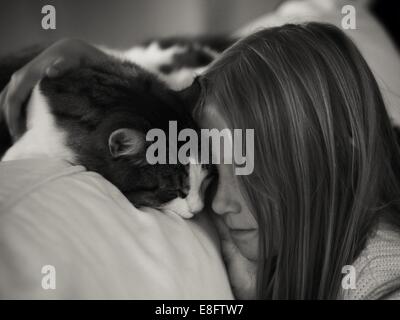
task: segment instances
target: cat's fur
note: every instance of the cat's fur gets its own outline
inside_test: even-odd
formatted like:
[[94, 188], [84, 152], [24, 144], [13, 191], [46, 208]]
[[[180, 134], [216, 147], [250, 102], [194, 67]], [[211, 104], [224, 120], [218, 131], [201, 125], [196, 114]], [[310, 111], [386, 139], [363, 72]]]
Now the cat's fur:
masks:
[[[146, 162], [145, 152], [148, 144], [145, 140], [145, 133], [152, 128], [160, 128], [167, 133], [169, 121], [177, 121], [178, 129], [189, 128], [198, 129], [190, 115], [190, 105], [194, 103], [197, 92], [196, 84], [180, 92], [175, 90], [190, 86], [197, 73], [216, 57], [217, 52], [210, 49], [199, 40], [170, 39], [161, 41], [154, 41], [134, 48], [124, 53], [104, 49], [111, 57], [104, 61], [90, 64], [75, 70], [71, 70], [56, 79], [45, 78], [35, 87], [27, 104], [26, 112], [27, 130], [21, 138], [10, 148], [11, 140], [4, 122], [0, 124], [0, 155], [7, 150], [2, 160], [7, 160], [45, 156], [61, 158], [75, 164], [82, 164], [89, 170], [98, 172], [120, 189], [134, 205], [170, 209], [188, 218], [203, 208], [201, 187], [208, 173], [204, 166], [193, 163], [189, 165], [178, 164], [150, 165]], [[29, 61], [35, 54], [25, 52], [0, 61], [0, 91], [5, 86], [13, 72]]]

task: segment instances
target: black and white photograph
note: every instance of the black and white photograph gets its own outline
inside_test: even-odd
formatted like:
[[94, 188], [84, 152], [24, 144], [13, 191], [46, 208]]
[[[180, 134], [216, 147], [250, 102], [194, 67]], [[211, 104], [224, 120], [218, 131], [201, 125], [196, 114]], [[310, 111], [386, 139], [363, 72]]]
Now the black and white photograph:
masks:
[[200, 316], [240, 317], [259, 306], [259, 300], [400, 300], [400, 5], [396, 0], [0, 0], [0, 300], [152, 300], [148, 308], [149, 319], [179, 319]]

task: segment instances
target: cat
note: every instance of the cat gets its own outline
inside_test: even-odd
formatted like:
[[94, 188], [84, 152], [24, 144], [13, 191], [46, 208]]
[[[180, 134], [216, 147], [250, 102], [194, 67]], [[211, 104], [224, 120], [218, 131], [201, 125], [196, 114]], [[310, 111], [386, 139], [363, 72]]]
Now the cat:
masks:
[[125, 51], [115, 50], [101, 46], [98, 47], [103, 51], [122, 60], [127, 60], [136, 63], [150, 72], [157, 75], [170, 88], [174, 90], [179, 90], [189, 87], [193, 82], [196, 76], [200, 75], [223, 51], [240, 39], [229, 35], [217, 35], [215, 36], [177, 37], [173, 37], [150, 39]]
[[[199, 129], [190, 114], [190, 107], [196, 103], [199, 89], [193, 79], [218, 55], [221, 50], [210, 49], [200, 40], [178, 38], [147, 42], [124, 52], [101, 48], [110, 55], [107, 60], [88, 64], [78, 69], [71, 70], [56, 79], [44, 78], [35, 86], [26, 105], [26, 118], [27, 130], [13, 146], [4, 121], [0, 125], [0, 155], [4, 153], [2, 161], [43, 156], [56, 157], [74, 164], [84, 165], [88, 170], [97, 172], [116, 186], [137, 207], [145, 206], [173, 211], [186, 219], [203, 209], [204, 190], [212, 177], [213, 173], [212, 167], [191, 161], [189, 165], [177, 164], [159, 164], [151, 165], [146, 162], [145, 151], [149, 144], [145, 139], [146, 132], [153, 128], [159, 128], [167, 132], [169, 121], [177, 121], [178, 130], [186, 128]], [[29, 50], [0, 60], [0, 90], [4, 88], [13, 73], [33, 58], [41, 49], [32, 54]]]

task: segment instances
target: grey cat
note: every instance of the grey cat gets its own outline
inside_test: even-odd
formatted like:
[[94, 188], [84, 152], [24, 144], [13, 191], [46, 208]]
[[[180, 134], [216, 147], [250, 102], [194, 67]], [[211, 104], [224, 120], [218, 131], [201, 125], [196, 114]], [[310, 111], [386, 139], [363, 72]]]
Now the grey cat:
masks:
[[[179, 164], [160, 164], [150, 165], [146, 160], [145, 151], [149, 144], [145, 139], [146, 131], [156, 127], [167, 133], [169, 121], [177, 121], [178, 131], [185, 128], [198, 129], [190, 114], [191, 108], [196, 103], [199, 90], [197, 83], [193, 81], [198, 71], [203, 69], [218, 55], [219, 49], [214, 51], [197, 40], [176, 39], [151, 42], [134, 48], [124, 53], [106, 50], [110, 55], [109, 59], [72, 70], [57, 78], [45, 78], [36, 85], [26, 105], [26, 119], [27, 129], [20, 139], [12, 145], [5, 122], [0, 122], [0, 157], [3, 153], [2, 161], [45, 156], [54, 157], [85, 166], [89, 170], [97, 172], [114, 184], [137, 207], [145, 206], [172, 210], [183, 216], [188, 218], [203, 208], [203, 200], [204, 190], [214, 173], [210, 166], [194, 162], [187, 165]], [[12, 74], [41, 51], [29, 50], [0, 59], [0, 90], [6, 85]], [[182, 86], [187, 89], [178, 91]]]

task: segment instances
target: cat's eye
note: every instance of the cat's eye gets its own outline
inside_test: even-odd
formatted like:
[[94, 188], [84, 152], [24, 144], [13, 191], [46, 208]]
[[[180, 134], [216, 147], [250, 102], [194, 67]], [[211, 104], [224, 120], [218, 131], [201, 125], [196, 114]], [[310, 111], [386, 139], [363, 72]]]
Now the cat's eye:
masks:
[[172, 199], [178, 197], [183, 198], [183, 199], [187, 197], [188, 193], [181, 189], [174, 189], [165, 191], [166, 196], [171, 198]]
[[178, 191], [178, 196], [181, 198], [185, 199], [188, 195], [188, 193], [182, 190], [178, 190], [177, 193]]

